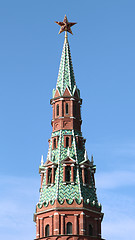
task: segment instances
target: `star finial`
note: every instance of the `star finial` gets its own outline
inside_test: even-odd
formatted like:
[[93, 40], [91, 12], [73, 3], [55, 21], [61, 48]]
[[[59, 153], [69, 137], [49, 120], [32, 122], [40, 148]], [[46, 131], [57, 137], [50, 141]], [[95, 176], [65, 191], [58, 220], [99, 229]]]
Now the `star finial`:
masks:
[[65, 31], [70, 33], [73, 34], [71, 28], [71, 27], [77, 23], [73, 22], [68, 22], [66, 14], [63, 21], [64, 22], [58, 22], [56, 21], [54, 22], [61, 26], [59, 33], [59, 34]]

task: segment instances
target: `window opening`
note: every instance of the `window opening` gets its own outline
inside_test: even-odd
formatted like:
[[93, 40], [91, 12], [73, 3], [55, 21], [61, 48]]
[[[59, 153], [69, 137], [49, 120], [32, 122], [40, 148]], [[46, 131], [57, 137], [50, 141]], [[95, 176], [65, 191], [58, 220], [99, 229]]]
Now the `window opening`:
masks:
[[47, 224], [45, 228], [45, 236], [49, 236], [49, 224]]
[[65, 172], [66, 178], [66, 182], [70, 182], [70, 178], [71, 168], [70, 166], [66, 166], [66, 171]]
[[93, 228], [91, 224], [89, 226], [89, 236], [93, 236]]
[[67, 224], [67, 234], [72, 234], [72, 224], [73, 223], [69, 222]]
[[80, 138], [78, 140], [78, 148], [81, 149], [82, 147], [82, 142]]
[[66, 147], [69, 147], [69, 137], [66, 137]]
[[66, 114], [68, 114], [68, 103], [66, 103]]
[[75, 103], [74, 108], [74, 116], [78, 115], [77, 114], [77, 105]]
[[54, 150], [56, 147], [56, 138], [54, 138]]
[[52, 172], [52, 168], [48, 168], [48, 184], [51, 184]]
[[88, 182], [88, 172], [86, 167], [84, 170], [85, 183], [87, 184]]
[[59, 105], [57, 103], [57, 116], [59, 116]]
[[54, 184], [55, 182], [55, 178], [56, 172], [56, 168], [54, 168]]

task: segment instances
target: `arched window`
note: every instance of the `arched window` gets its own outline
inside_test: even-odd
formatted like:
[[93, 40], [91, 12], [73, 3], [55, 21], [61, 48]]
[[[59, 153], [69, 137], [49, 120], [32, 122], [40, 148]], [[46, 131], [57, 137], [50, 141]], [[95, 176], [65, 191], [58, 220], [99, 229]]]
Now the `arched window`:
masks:
[[49, 236], [49, 224], [47, 224], [45, 228], [45, 236]]
[[65, 176], [66, 182], [70, 182], [70, 177], [71, 167], [70, 166], [66, 166], [65, 171]]
[[93, 228], [91, 224], [89, 226], [89, 236], [93, 236]]
[[56, 147], [56, 138], [54, 138], [54, 150]]
[[66, 137], [66, 147], [69, 147], [69, 137]]
[[57, 116], [59, 116], [59, 105], [57, 104], [56, 108], [57, 108], [56, 112], [57, 110]]
[[68, 114], [68, 103], [66, 103], [66, 114]]
[[52, 172], [52, 168], [48, 168], [48, 184], [51, 184]]
[[72, 224], [73, 223], [69, 222], [67, 224], [67, 234], [72, 234]]

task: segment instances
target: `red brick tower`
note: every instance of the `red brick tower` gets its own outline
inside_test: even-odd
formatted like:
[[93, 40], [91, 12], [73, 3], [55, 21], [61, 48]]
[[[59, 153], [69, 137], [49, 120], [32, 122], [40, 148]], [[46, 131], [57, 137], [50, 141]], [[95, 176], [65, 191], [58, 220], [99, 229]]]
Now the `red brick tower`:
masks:
[[56, 87], [53, 91], [53, 96], [51, 100], [51, 104], [53, 108], [52, 130], [52, 134], [49, 140], [49, 147], [47, 159], [44, 164], [42, 157], [41, 161], [41, 165], [39, 168], [41, 179], [40, 198], [38, 203], [36, 206], [36, 211], [34, 215], [34, 220], [36, 223], [36, 239], [59, 239], [64, 240], [68, 239], [81, 240], [103, 240], [101, 237], [101, 222], [103, 218], [103, 214], [101, 211], [101, 205], [97, 199], [94, 176], [96, 168], [93, 162], [93, 157], [89, 160], [85, 147], [85, 140], [82, 135], [81, 128], [81, 111], [80, 111], [82, 100], [80, 97], [80, 92], [76, 85], [71, 58], [70, 49], [67, 37], [67, 31], [72, 33], [70, 27], [76, 23], [69, 23], [65, 15], [64, 22], [57, 22], [61, 27], [62, 25], [60, 32], [65, 31], [65, 39], [61, 59], [58, 77]]

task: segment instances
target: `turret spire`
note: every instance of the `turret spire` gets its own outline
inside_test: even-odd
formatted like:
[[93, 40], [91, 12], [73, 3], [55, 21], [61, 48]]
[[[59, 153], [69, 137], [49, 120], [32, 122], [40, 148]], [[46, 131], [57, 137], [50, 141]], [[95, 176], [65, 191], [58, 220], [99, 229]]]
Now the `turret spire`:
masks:
[[53, 92], [53, 97], [50, 102], [52, 106], [53, 111], [51, 125], [52, 123], [52, 133], [50, 139], [48, 140], [49, 144], [49, 149], [46, 161], [44, 162], [42, 156], [39, 172], [41, 176], [40, 198], [38, 203], [36, 206], [36, 212], [34, 215], [34, 219], [36, 223], [36, 240], [45, 239], [59, 239], [63, 240], [71, 238], [72, 239], [81, 239], [90, 240], [88, 239], [102, 240], [101, 235], [101, 222], [104, 214], [101, 211], [101, 205], [99, 205], [96, 193], [94, 174], [96, 170], [96, 167], [93, 163], [93, 159], [89, 161], [85, 145], [86, 139], [82, 136], [81, 127], [82, 122], [81, 115], [81, 108], [82, 100], [80, 97], [79, 91], [76, 85], [71, 58], [70, 49], [67, 36], [67, 32], [72, 34], [71, 27], [76, 23], [69, 23], [66, 16], [62, 22], [55, 22], [62, 27], [61, 28], [59, 33], [65, 31], [65, 36], [58, 77], [56, 87]]
[[55, 95], [57, 89], [59, 93], [61, 96], [64, 94], [66, 87], [72, 96], [73, 95], [74, 95], [76, 89], [78, 93], [79, 96], [79, 91], [77, 88], [74, 75], [73, 67], [71, 58], [70, 47], [68, 41], [68, 36], [67, 32], [73, 34], [71, 30], [71, 27], [77, 23], [69, 22], [68, 21], [66, 15], [63, 21], [64, 22], [55, 22], [62, 27], [61, 28], [59, 32], [59, 33], [63, 33], [61, 32], [65, 31], [65, 37], [62, 54], [60, 64], [58, 77], [56, 87], [56, 91], [54, 88], [53, 93], [53, 98]]
[[44, 163], [43, 158], [43, 154], [41, 157], [41, 165], [42, 167]]

